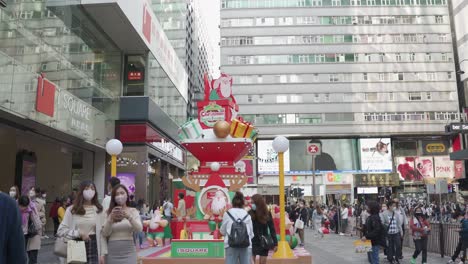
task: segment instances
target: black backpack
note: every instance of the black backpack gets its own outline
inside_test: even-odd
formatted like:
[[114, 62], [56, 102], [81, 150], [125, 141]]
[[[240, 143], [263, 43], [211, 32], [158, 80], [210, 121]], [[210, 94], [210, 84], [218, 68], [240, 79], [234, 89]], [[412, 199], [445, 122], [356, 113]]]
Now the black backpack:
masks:
[[232, 220], [233, 222], [231, 228], [230, 233], [228, 236], [228, 243], [229, 247], [234, 248], [245, 248], [249, 247], [250, 243], [250, 239], [248, 233], [247, 227], [244, 221], [249, 215], [247, 212], [246, 216], [242, 219], [238, 218], [237, 221], [228, 211], [227, 213]]

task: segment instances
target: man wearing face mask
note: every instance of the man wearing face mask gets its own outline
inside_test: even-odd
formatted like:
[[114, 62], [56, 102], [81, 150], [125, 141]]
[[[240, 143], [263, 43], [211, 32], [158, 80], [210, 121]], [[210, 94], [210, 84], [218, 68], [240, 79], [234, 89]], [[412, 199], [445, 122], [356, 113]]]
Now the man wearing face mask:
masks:
[[402, 231], [401, 236], [401, 240], [399, 254], [397, 257], [399, 260], [403, 259], [402, 251], [403, 247], [403, 239], [405, 235], [405, 227], [409, 225], [408, 219], [406, 215], [405, 210], [400, 204], [399, 199], [398, 200], [397, 198], [392, 201], [395, 203], [396, 209], [395, 207], [395, 212], [398, 217], [401, 224], [401, 229]]
[[120, 184], [120, 179], [116, 177], [111, 177], [109, 180], [107, 190], [108, 190], [108, 194], [105, 195], [105, 197], [102, 202], [103, 210], [106, 212], [109, 208], [111, 200], [111, 196], [110, 196], [113, 189], [115, 187]]
[[387, 233], [388, 246], [387, 253], [387, 258], [390, 263], [395, 263], [400, 264], [398, 256], [402, 255], [401, 250], [401, 236], [403, 232], [402, 229], [402, 224], [400, 219], [397, 214], [396, 210], [396, 203], [392, 201], [387, 204], [388, 209], [383, 215], [383, 220], [384, 228], [386, 229]]

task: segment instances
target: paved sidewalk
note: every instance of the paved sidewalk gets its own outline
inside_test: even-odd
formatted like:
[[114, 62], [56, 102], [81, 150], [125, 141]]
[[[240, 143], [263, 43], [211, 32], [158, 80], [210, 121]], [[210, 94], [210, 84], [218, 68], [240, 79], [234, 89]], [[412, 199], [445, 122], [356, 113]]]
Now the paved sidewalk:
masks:
[[[314, 232], [308, 228], [305, 233], [306, 239], [305, 247], [312, 255], [313, 264], [366, 264], [368, 263], [366, 254], [359, 254], [354, 252], [353, 242], [359, 238], [355, 236], [352, 237], [348, 236], [341, 236], [333, 234], [325, 235], [323, 239], [314, 236]], [[428, 253], [428, 264], [441, 264], [446, 263], [449, 259], [448, 257], [442, 258], [438, 255], [432, 253]], [[408, 264], [414, 251], [409, 248], [405, 248], [403, 253], [404, 259], [399, 263], [404, 264]], [[380, 259], [380, 263], [389, 263], [381, 251]], [[422, 263], [420, 255], [417, 260], [417, 264]]]

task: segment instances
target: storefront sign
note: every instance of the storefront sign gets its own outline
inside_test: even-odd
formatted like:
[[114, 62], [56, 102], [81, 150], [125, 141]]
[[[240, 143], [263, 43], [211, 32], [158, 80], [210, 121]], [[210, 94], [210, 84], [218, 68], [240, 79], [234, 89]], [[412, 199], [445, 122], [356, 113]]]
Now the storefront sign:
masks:
[[357, 189], [357, 193], [360, 194], [377, 194], [378, 192], [378, 187], [358, 187]]
[[211, 103], [206, 106], [203, 109], [200, 113], [200, 121], [208, 127], [214, 127], [214, 125], [217, 121], [221, 121], [225, 120], [225, 109], [221, 106], [214, 103]]
[[63, 90], [59, 90], [58, 97], [58, 104], [59, 110], [65, 110], [68, 116], [67, 121], [70, 129], [77, 133], [85, 133], [91, 135], [94, 122], [93, 108], [80, 99], [67, 91]]
[[129, 71], [128, 74], [127, 79], [130, 81], [137, 81], [142, 80], [143, 76], [142, 72], [138, 71]]
[[360, 144], [361, 166], [361, 170], [392, 170], [393, 167], [390, 140], [390, 138], [379, 138], [369, 139], [359, 139]]
[[[122, 5], [124, 10], [130, 9], [134, 10], [140, 4], [140, 10], [138, 16], [130, 16], [134, 19], [140, 19], [137, 26], [144, 40], [149, 44], [148, 47], [159, 63], [181, 94], [184, 99], [188, 101], [188, 85], [187, 74], [171, 44], [151, 8], [151, 4], [145, 0], [135, 0], [131, 1], [131, 6], [127, 6], [129, 1], [125, 0], [119, 0], [119, 4], [124, 1]], [[134, 26], [138, 23], [135, 20]]]
[[354, 177], [354, 185], [358, 187], [383, 187], [387, 186], [391, 187], [395, 186], [399, 186], [399, 178], [397, 173], [388, 173], [384, 174], [355, 174]]
[[328, 185], [331, 184], [351, 184], [352, 178], [353, 180], [353, 175], [351, 174], [343, 174], [331, 172], [328, 172], [323, 174], [323, 182]]
[[45, 76], [41, 75], [38, 78], [37, 92], [36, 101], [36, 111], [52, 117], [54, 116], [55, 106], [55, 101], [56, 85], [48, 80], [43, 77]]
[[454, 162], [450, 160], [450, 156], [436, 156], [434, 157], [435, 171], [435, 177], [442, 178], [454, 178], [455, 175], [454, 170]]
[[183, 162], [183, 152], [181, 149], [171, 142], [168, 141], [164, 139], [159, 140], [161, 141], [156, 142], [152, 142], [151, 145], [162, 151], [178, 161]]
[[326, 185], [326, 194], [351, 194], [351, 185], [349, 184], [341, 184], [337, 185]]
[[224, 258], [224, 240], [172, 240], [171, 245], [171, 257], [174, 258]]
[[431, 155], [448, 154], [449, 147], [449, 143], [446, 141], [422, 141], [422, 151], [424, 155]]
[[468, 123], [453, 123], [449, 125], [448, 128], [449, 131], [446, 132], [464, 133], [467, 133], [468, 131]]

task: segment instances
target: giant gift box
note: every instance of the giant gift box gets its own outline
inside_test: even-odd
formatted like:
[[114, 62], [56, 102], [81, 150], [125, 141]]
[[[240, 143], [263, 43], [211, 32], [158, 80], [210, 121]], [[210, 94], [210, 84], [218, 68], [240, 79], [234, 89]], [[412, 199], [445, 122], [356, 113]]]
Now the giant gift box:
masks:
[[202, 101], [197, 103], [198, 109], [198, 115], [200, 123], [203, 129], [211, 129], [217, 121], [224, 121], [231, 122], [232, 118], [236, 115], [239, 109], [237, 104], [236, 104], [230, 100], [224, 99], [225, 100], [206, 101]]

